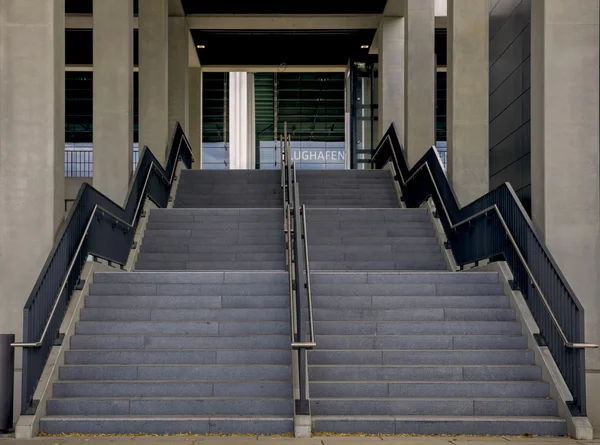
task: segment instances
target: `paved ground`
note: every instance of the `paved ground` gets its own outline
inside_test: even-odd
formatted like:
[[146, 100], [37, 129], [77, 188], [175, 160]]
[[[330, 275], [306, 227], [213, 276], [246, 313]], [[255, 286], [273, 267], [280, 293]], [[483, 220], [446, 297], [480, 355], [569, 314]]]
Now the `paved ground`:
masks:
[[347, 437], [343, 436], [325, 437], [314, 437], [310, 439], [294, 439], [289, 437], [269, 436], [249, 436], [241, 437], [224, 436], [220, 437], [212, 436], [108, 436], [101, 437], [95, 436], [67, 437], [62, 436], [48, 437], [43, 437], [27, 440], [16, 440], [10, 437], [0, 437], [0, 445], [251, 445], [374, 445], [378, 442], [387, 442], [391, 445], [397, 444], [408, 445], [499, 445], [503, 444], [508, 445], [569, 445], [600, 444], [600, 437], [587, 441], [578, 441], [566, 438], [537, 437], [533, 438], [521, 437], [441, 436], [392, 436], [370, 437]]

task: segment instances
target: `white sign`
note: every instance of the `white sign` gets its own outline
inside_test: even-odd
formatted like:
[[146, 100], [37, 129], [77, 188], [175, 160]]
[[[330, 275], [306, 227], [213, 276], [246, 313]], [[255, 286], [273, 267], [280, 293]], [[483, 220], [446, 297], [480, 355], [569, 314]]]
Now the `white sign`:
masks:
[[341, 150], [335, 150], [301, 149], [293, 149], [292, 156], [294, 161], [323, 161], [325, 162], [330, 161], [345, 162], [345, 152]]

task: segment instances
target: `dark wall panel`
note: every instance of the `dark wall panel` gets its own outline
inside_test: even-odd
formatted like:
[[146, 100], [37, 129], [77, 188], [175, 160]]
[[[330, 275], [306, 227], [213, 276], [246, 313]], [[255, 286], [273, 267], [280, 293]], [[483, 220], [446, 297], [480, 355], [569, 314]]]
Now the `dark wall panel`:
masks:
[[505, 182], [510, 182], [528, 211], [530, 211], [531, 162], [530, 157], [530, 46], [531, 0], [489, 0], [490, 11], [489, 74], [489, 113], [490, 187], [494, 188]]

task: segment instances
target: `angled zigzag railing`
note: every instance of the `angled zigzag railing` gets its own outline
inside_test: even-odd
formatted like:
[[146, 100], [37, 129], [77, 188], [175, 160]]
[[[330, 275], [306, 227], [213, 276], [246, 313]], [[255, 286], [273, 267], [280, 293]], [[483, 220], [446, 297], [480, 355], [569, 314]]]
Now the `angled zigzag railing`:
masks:
[[143, 204], [147, 197], [160, 207], [166, 207], [178, 162], [182, 160], [188, 169], [194, 160], [189, 143], [181, 127], [177, 123], [171, 142], [165, 169], [149, 149], [145, 148], [131, 182], [129, 192], [123, 208], [88, 184], [82, 185], [66, 219], [59, 230], [58, 235], [24, 308], [23, 319], [23, 342], [12, 345], [23, 348], [22, 414], [34, 414], [38, 403], [33, 400], [35, 390], [55, 340], [72, 294], [79, 282], [81, 272], [89, 254], [123, 266], [128, 258]]
[[585, 349], [599, 347], [585, 342], [583, 308], [545, 245], [535, 231], [531, 221], [509, 183], [504, 184], [466, 206], [461, 208], [443, 170], [437, 151], [434, 146], [410, 169], [393, 123], [382, 139], [370, 161], [375, 168], [381, 168], [389, 162], [393, 164], [406, 207], [418, 207], [429, 198], [433, 200], [458, 266], [486, 259], [505, 258], [512, 271], [515, 283], [521, 291], [540, 329], [539, 343], [548, 347], [572, 395], [570, 406], [573, 415], [586, 416], [585, 361]]

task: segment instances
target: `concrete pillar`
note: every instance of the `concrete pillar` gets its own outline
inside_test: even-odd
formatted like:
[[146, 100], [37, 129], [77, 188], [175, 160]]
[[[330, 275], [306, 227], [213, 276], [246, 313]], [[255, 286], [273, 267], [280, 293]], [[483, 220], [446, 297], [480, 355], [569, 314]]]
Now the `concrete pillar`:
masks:
[[404, 53], [404, 146], [407, 152], [409, 165], [414, 165], [431, 146], [435, 144], [435, 36], [435, 27], [434, 0], [405, 0]]
[[[1, 0], [0, 6], [0, 275], [0, 332], [16, 334], [17, 341], [22, 340], [23, 307], [51, 249], [55, 234], [64, 217], [64, 137], [65, 133], [64, 58], [64, 0], [49, 0], [41, 2], [26, 2], [22, 0]], [[15, 383], [15, 416], [20, 410], [21, 365], [20, 350], [17, 349]]]
[[140, 147], [148, 146], [160, 162], [164, 164], [166, 160], [166, 153], [169, 137], [169, 131], [168, 82], [168, 0], [140, 0], [139, 7], [139, 141]]
[[93, 0], [93, 62], [94, 66], [93, 97], [94, 187], [122, 206], [126, 196], [133, 165], [133, 0]]
[[188, 139], [191, 145], [195, 161], [193, 165], [193, 169], [202, 169], [202, 71], [199, 67], [189, 68], [189, 120]]
[[188, 130], [189, 108], [188, 109], [189, 93], [189, 33], [185, 17], [169, 17], [168, 22], [168, 92], [169, 132], [172, 132], [176, 122], [180, 123], [187, 136]]
[[447, 133], [448, 175], [457, 197], [463, 207], [489, 191], [489, 104], [489, 8], [485, 2], [474, 2], [470, 0], [448, 0], [448, 30], [447, 51], [448, 57], [447, 86]]
[[240, 72], [231, 72], [229, 75], [229, 126], [230, 134], [229, 138], [230, 144], [230, 169], [255, 169], [255, 131], [254, 108], [254, 76], [252, 73]]
[[381, 138], [391, 124], [395, 123], [401, 142], [404, 135], [404, 99], [405, 95], [404, 84], [404, 33], [405, 19], [401, 17], [383, 17], [377, 33], [378, 41], [378, 132]]
[[[586, 341], [600, 344], [600, 284], [598, 272], [600, 268], [599, 126], [599, 0], [580, 0], [566, 2], [562, 0], [533, 0], [531, 14], [531, 162], [532, 216], [533, 222], [584, 308], [586, 328]], [[597, 430], [600, 426], [600, 351], [586, 350], [587, 394], [588, 416]]]

